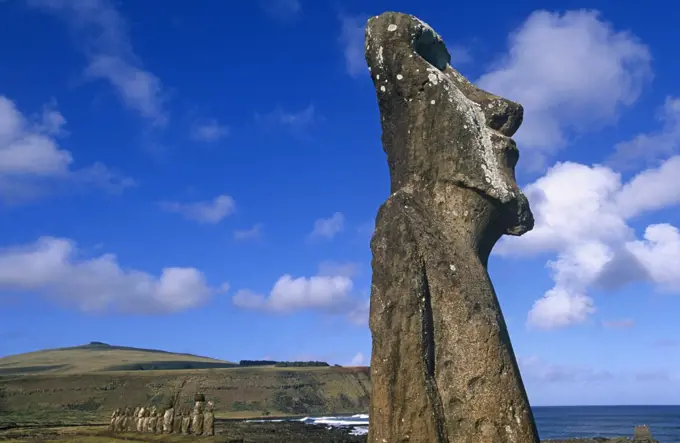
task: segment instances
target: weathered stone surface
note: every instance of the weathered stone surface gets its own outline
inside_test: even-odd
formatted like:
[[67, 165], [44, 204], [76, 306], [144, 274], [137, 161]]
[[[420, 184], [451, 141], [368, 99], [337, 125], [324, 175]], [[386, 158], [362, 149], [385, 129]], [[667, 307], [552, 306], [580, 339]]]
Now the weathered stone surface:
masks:
[[137, 432], [143, 432], [144, 428], [144, 420], [146, 413], [146, 408], [141, 406], [137, 414], [136, 428]]
[[203, 432], [203, 424], [204, 420], [203, 407], [203, 401], [196, 401], [194, 408], [191, 415], [191, 427], [193, 435], [201, 435]]
[[173, 432], [173, 428], [174, 422], [175, 417], [174, 408], [168, 408], [165, 412], [163, 418], [163, 433], [165, 433], [169, 434]]
[[213, 436], [215, 431], [214, 430], [214, 403], [211, 401], [207, 401], [205, 411], [203, 415], [203, 435], [208, 436]]
[[115, 431], [115, 426], [117, 417], [119, 416], [121, 411], [120, 408], [118, 408], [114, 410], [111, 416], [109, 427], [109, 430], [114, 431]]
[[175, 433], [180, 433], [182, 428], [182, 420], [183, 418], [182, 413], [182, 409], [178, 408], [175, 413], [174, 419], [173, 421], [172, 432]]
[[181, 433], [185, 435], [189, 434], [191, 431], [191, 418], [189, 414], [189, 410], [185, 408], [183, 410], [181, 428]]
[[368, 442], [453, 443], [539, 443], [538, 435], [498, 301], [487, 271], [487, 260], [493, 246], [503, 234], [521, 235], [533, 228], [533, 218], [528, 202], [515, 183], [514, 169], [519, 153], [511, 137], [523, 122], [522, 106], [478, 89], [449, 65], [450, 57], [441, 38], [427, 25], [411, 15], [389, 12], [368, 20], [365, 54], [377, 94], [382, 124], [382, 141], [390, 169], [391, 195], [377, 213], [375, 233], [371, 241], [373, 276], [370, 315], [373, 342], [371, 368], [372, 391]]

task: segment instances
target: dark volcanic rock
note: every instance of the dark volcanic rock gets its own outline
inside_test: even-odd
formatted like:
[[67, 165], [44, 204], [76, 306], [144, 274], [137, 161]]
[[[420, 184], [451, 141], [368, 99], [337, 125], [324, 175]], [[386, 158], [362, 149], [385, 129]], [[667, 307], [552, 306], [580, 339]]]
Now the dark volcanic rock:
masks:
[[411, 15], [389, 12], [370, 19], [366, 31], [366, 58], [377, 93], [382, 125], [382, 141], [390, 170], [392, 194], [378, 211], [375, 232], [371, 242], [373, 275], [370, 320], [373, 340], [369, 442], [476, 443], [539, 443], [538, 435], [497, 298], [487, 272], [487, 260], [492, 247], [503, 234], [521, 235], [534, 227], [529, 204], [515, 182], [514, 170], [519, 154], [511, 137], [523, 121], [522, 106], [478, 89], [449, 65], [450, 57], [441, 38], [427, 25]]

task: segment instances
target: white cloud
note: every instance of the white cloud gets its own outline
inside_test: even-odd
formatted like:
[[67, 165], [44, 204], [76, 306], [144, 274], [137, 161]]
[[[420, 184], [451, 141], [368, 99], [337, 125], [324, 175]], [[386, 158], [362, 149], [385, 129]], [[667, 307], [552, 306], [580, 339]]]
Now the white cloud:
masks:
[[649, 134], [641, 134], [628, 141], [617, 144], [615, 148], [615, 152], [610, 159], [610, 163], [620, 169], [638, 166], [638, 160], [642, 160], [653, 164], [664, 158], [680, 152], [680, 98], [674, 97], [667, 97], [664, 106], [658, 114], [658, 118], [662, 124], [662, 130]]
[[205, 142], [215, 142], [229, 135], [229, 128], [225, 125], [221, 125], [215, 118], [202, 121], [198, 121], [193, 124], [191, 128], [190, 136], [193, 140]]
[[350, 366], [361, 366], [365, 364], [366, 360], [364, 355], [360, 352], [358, 352], [352, 359], [350, 363]]
[[282, 22], [288, 22], [294, 19], [300, 15], [302, 11], [302, 6], [299, 0], [260, 0], [259, 3], [264, 12], [272, 19]]
[[547, 174], [525, 188], [536, 220], [535, 229], [521, 237], [503, 237], [494, 252], [501, 255], [532, 255], [549, 252], [558, 254], [556, 259], [549, 261], [548, 266], [552, 271], [555, 286], [535, 303], [528, 317], [528, 325], [540, 328], [556, 328], [584, 322], [595, 311], [594, 302], [587, 292], [589, 288], [598, 287], [608, 289], [621, 286], [637, 280], [651, 282], [657, 289], [672, 292], [680, 292], [680, 235], [675, 227], [665, 224], [647, 226], [643, 240], [637, 240], [634, 231], [628, 224], [631, 217], [666, 206], [680, 203], [680, 187], [674, 185], [680, 175], [680, 157], [672, 157], [657, 168], [643, 171], [623, 185], [619, 174], [604, 166], [589, 166], [573, 163], [560, 163], [548, 170]]
[[367, 15], [360, 14], [354, 16], [342, 15], [339, 17], [341, 24], [339, 42], [342, 47], [347, 71], [350, 76], [356, 77], [360, 75], [367, 75], [367, 67], [364, 54], [365, 30], [366, 24], [368, 19]]
[[311, 239], [322, 238], [331, 239], [344, 229], [344, 223], [345, 221], [344, 216], [341, 212], [337, 212], [327, 219], [319, 219], [315, 221], [313, 229], [309, 236]]
[[243, 241], [248, 240], [253, 240], [261, 238], [263, 226], [264, 225], [260, 223], [256, 223], [252, 228], [241, 230], [233, 230], [234, 239]]
[[237, 306], [254, 309], [264, 309], [284, 313], [306, 309], [318, 309], [330, 311], [344, 308], [349, 300], [349, 295], [353, 286], [352, 280], [342, 276], [319, 276], [294, 278], [287, 274], [278, 279], [268, 296], [259, 295], [247, 290], [238, 291], [233, 300]]
[[566, 144], [571, 135], [615, 121], [622, 107], [632, 104], [639, 96], [644, 85], [651, 79], [650, 56], [648, 48], [629, 32], [616, 30], [609, 24], [603, 21], [595, 11], [578, 10], [562, 14], [539, 11], [532, 13], [523, 25], [510, 36], [508, 54], [490, 71], [475, 82], [482, 88], [521, 103], [525, 110], [525, 119], [516, 136], [524, 157], [522, 164], [531, 167], [542, 167], [547, 157]]
[[132, 48], [127, 32], [125, 20], [109, 0], [92, 0], [88, 1], [72, 0], [26, 0], [27, 4], [37, 9], [57, 15], [65, 19], [72, 29], [78, 34], [78, 38], [88, 59], [88, 66], [85, 72], [88, 77], [105, 79], [114, 87], [124, 104], [137, 112], [155, 125], [165, 125], [168, 119], [164, 107], [165, 97], [160, 79], [149, 71], [144, 69]]
[[74, 161], [70, 151], [60, 148], [56, 137], [66, 135], [64, 128], [66, 120], [53, 103], [45, 107], [41, 115], [33, 121], [26, 118], [17, 108], [14, 102], [4, 96], [0, 96], [0, 200], [7, 202], [21, 202], [41, 195], [53, 189], [56, 183], [74, 182], [91, 184], [115, 192], [134, 185], [134, 180], [120, 176], [99, 163], [77, 170], [71, 168]]
[[122, 269], [118, 263], [115, 254], [106, 254], [92, 258], [80, 259], [76, 243], [68, 239], [49, 237], [42, 237], [34, 243], [0, 250], [0, 292], [38, 292], [68, 306], [73, 306], [83, 311], [94, 312], [110, 311], [136, 313], [146, 313], [177, 312], [203, 304], [215, 291], [207, 286], [203, 274], [195, 268], [167, 267], [162, 270], [160, 276], [156, 277], [143, 271]]
[[186, 218], [200, 223], [215, 224], [234, 212], [235, 208], [234, 200], [226, 194], [222, 194], [209, 201], [202, 201], [189, 203], [171, 202], [164, 202], [160, 203], [161, 208], [166, 211], [182, 214]]
[[350, 322], [359, 325], [365, 325], [367, 317], [367, 301], [356, 297], [353, 293], [353, 281], [348, 275], [324, 275], [320, 273], [316, 276], [296, 278], [288, 274], [284, 275], [277, 280], [267, 295], [247, 289], [239, 290], [232, 298], [232, 302], [240, 308], [264, 311], [281, 314], [289, 314], [295, 312], [307, 310], [315, 310], [328, 314], [345, 315]]
[[666, 224], [655, 224], [647, 227], [644, 234], [644, 240], [637, 240], [626, 243], [626, 247], [648, 273], [651, 280], [655, 282], [661, 290], [671, 292], [680, 292], [680, 230], [676, 227]]

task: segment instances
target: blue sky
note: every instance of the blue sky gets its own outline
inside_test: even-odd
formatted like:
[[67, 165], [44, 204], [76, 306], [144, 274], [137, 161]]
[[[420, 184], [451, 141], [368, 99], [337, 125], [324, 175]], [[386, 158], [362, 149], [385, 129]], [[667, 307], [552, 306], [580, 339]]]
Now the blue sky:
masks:
[[0, 356], [96, 341], [193, 353], [226, 359], [320, 359], [342, 364], [368, 364], [371, 337], [366, 323], [370, 280], [370, 238], [377, 209], [389, 194], [388, 170], [380, 144], [380, 125], [375, 94], [363, 60], [363, 27], [367, 18], [389, 9], [412, 13], [432, 25], [447, 41], [454, 67], [483, 88], [524, 104], [526, 121], [515, 136], [521, 152], [518, 179], [530, 199], [538, 225], [522, 238], [502, 239], [491, 256], [490, 269], [533, 404], [673, 404], [680, 393], [680, 333], [676, 332], [680, 307], [680, 89], [680, 64], [674, 39], [677, 11], [600, 1], [583, 4], [564, 0], [548, 11], [533, 1], [486, 3], [354, 1], [267, 0], [248, 2], [165, 2], [161, 10], [151, 1], [3, 0], [0, 4], [0, 310]]

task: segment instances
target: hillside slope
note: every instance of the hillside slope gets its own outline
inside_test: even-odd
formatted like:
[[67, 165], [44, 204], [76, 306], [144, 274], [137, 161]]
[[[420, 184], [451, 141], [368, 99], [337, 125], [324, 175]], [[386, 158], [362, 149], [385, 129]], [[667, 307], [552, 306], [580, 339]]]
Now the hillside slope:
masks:
[[[367, 410], [370, 388], [369, 368], [319, 367], [288, 368], [270, 367], [240, 367], [234, 364], [204, 357], [167, 353], [160, 351], [113, 347], [104, 350], [82, 347], [43, 351], [0, 359], [0, 391], [0, 426], [14, 423], [31, 424], [86, 423], [106, 421], [112, 410], [119, 407], [143, 405], [161, 405], [167, 402], [175, 392], [180, 392], [180, 404], [190, 405], [195, 393], [204, 393], [207, 398], [215, 402], [217, 416], [223, 418], [293, 415], [319, 415], [363, 412]], [[119, 370], [126, 365], [159, 365], [164, 362], [227, 365], [227, 367], [204, 369], [142, 370]]]
[[118, 346], [113, 346], [98, 342], [93, 342], [87, 345], [44, 350], [0, 358], [0, 375], [36, 374], [41, 373], [59, 374], [74, 373], [87, 373], [101, 371], [126, 370], [171, 369], [192, 369], [228, 367], [236, 366], [237, 364], [216, 359], [188, 354], [173, 353], [165, 351]]

